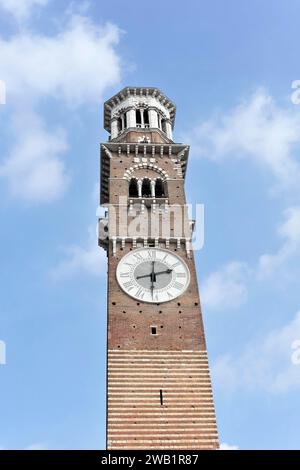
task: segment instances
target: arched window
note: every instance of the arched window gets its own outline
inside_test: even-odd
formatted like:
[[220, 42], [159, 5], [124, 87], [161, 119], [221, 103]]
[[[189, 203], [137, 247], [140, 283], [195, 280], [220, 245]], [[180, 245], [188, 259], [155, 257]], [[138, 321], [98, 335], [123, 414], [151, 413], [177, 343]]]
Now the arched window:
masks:
[[147, 109], [145, 109], [144, 112], [144, 124], [145, 128], [148, 128], [149, 126], [149, 113]]
[[161, 128], [161, 116], [158, 112], [158, 126], [160, 130]]
[[117, 121], [118, 125], [118, 132], [120, 133], [122, 130], [122, 120], [120, 116]]
[[138, 196], [138, 189], [137, 180], [134, 178], [130, 180], [129, 187], [129, 197], [137, 198]]
[[167, 131], [166, 125], [166, 121], [167, 120], [163, 119], [161, 121], [161, 127], [162, 131], [166, 133]]
[[161, 197], [165, 197], [164, 186], [164, 184], [162, 180], [161, 179], [157, 179], [156, 181], [155, 188], [155, 196], [159, 198]]
[[143, 179], [142, 188], [142, 197], [148, 198], [146, 197], [151, 197], [151, 184], [149, 179], [148, 178], [144, 178], [146, 179]]
[[138, 109], [136, 111], [136, 123], [137, 127], [141, 127], [142, 120], [141, 117], [141, 111], [142, 110]]

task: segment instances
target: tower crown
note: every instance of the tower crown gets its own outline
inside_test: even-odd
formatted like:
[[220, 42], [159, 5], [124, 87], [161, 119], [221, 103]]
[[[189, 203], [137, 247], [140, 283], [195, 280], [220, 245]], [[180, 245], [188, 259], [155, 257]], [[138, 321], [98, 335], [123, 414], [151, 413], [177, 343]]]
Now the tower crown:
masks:
[[[137, 136], [136, 131], [141, 134], [146, 132], [155, 130], [159, 132], [163, 138], [172, 142], [172, 130], [174, 126], [176, 107], [172, 101], [157, 88], [131, 87], [126, 87], [104, 103], [104, 127], [110, 134], [111, 139], [118, 139], [118, 137], [130, 131], [135, 131], [135, 136]], [[151, 136], [147, 137], [143, 136], [150, 141], [152, 140]], [[134, 137], [140, 140], [143, 138]]]

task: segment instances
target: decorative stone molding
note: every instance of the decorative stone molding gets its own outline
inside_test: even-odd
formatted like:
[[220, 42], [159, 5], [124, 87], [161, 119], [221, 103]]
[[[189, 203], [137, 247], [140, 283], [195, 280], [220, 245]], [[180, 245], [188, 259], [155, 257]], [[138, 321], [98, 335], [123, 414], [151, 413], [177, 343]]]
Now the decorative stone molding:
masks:
[[160, 167], [154, 164], [150, 163], [143, 162], [143, 163], [136, 164], [134, 165], [124, 172], [123, 179], [127, 179], [129, 182], [132, 177], [133, 177], [135, 172], [140, 169], [148, 169], [152, 170], [160, 175], [163, 182], [164, 182], [170, 179], [170, 178], [167, 172]]
[[102, 148], [107, 156], [110, 158], [108, 159], [112, 159], [112, 154], [105, 145], [102, 144]]

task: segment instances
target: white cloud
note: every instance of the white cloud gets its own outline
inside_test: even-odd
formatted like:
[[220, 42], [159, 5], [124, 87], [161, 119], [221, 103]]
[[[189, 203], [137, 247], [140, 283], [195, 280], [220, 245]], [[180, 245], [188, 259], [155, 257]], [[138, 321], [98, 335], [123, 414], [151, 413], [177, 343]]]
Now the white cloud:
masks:
[[239, 447], [234, 445], [230, 445], [225, 443], [221, 443], [220, 446], [220, 450], [239, 450]]
[[104, 250], [98, 247], [95, 227], [89, 227], [89, 234], [88, 241], [85, 247], [82, 247], [78, 245], [71, 245], [65, 248], [64, 251], [66, 255], [66, 259], [59, 263], [56, 267], [51, 270], [51, 276], [55, 281], [71, 277], [77, 274], [84, 273], [99, 276], [106, 275], [107, 258]]
[[228, 158], [247, 158], [254, 163], [267, 169], [273, 174], [278, 185], [282, 188], [294, 187], [298, 189], [300, 173], [300, 169], [293, 152], [300, 142], [300, 117], [299, 110], [294, 107], [284, 108], [277, 105], [272, 97], [263, 89], [259, 89], [248, 99], [226, 113], [219, 113], [211, 119], [194, 128], [187, 137], [194, 149], [200, 157], [208, 158], [217, 161], [222, 161]]
[[0, 39], [1, 79], [5, 80], [7, 87], [7, 94], [32, 95], [34, 99], [51, 96], [75, 106], [90, 102], [95, 104], [100, 103], [106, 88], [117, 84], [120, 80], [121, 66], [119, 57], [115, 50], [120, 36], [120, 31], [114, 24], [96, 25], [89, 19], [75, 14], [61, 32], [54, 36], [47, 36], [26, 31], [16, 35], [9, 39]]
[[[60, 32], [53, 36], [38, 34], [26, 29], [7, 39], [0, 38], [0, 55], [1, 59], [0, 74], [6, 84], [7, 92], [8, 111], [7, 122], [11, 122], [13, 131], [9, 141], [13, 143], [5, 160], [0, 163], [0, 175], [7, 181], [11, 194], [22, 201], [35, 203], [52, 201], [60, 197], [68, 185], [69, 179], [61, 156], [66, 152], [68, 147], [66, 133], [62, 127], [49, 131], [46, 124], [47, 118], [37, 114], [37, 107], [44, 99], [55, 98], [57, 107], [62, 102], [73, 107], [91, 103], [96, 105], [100, 103], [107, 88], [119, 83], [121, 72], [121, 62], [116, 50], [120, 35], [120, 30], [114, 24], [96, 25], [89, 18], [73, 13], [67, 24], [62, 27]], [[24, 2], [23, 6], [16, 7], [16, 12], [29, 11], [34, 2]], [[26, 96], [26, 101], [21, 110], [22, 123], [20, 116], [20, 104]], [[14, 5], [14, 1], [5, 3], [7, 8]], [[15, 2], [19, 5], [23, 2]]]
[[300, 366], [292, 361], [294, 350], [295, 341], [300, 339], [300, 312], [298, 312], [292, 320], [286, 325], [281, 328], [272, 331], [263, 338], [248, 345], [242, 353], [234, 356], [229, 355], [225, 355], [216, 360], [213, 366], [212, 371], [215, 383], [220, 386], [232, 390], [242, 388], [256, 389], [260, 388], [275, 393], [285, 392], [291, 389], [300, 386]]
[[213, 310], [224, 310], [239, 307], [247, 298], [247, 282], [249, 274], [249, 269], [245, 263], [237, 262], [231, 262], [209, 275], [204, 281], [201, 288], [203, 306], [208, 309]]
[[0, 0], [0, 7], [8, 12], [14, 16], [17, 21], [21, 22], [27, 20], [31, 14], [34, 7], [39, 6], [41, 7], [46, 5], [49, 0]]
[[269, 277], [281, 267], [282, 267], [287, 263], [290, 258], [299, 253], [300, 249], [300, 207], [290, 207], [284, 211], [284, 222], [279, 226], [278, 231], [279, 236], [284, 240], [282, 245], [275, 254], [264, 254], [260, 256], [258, 264], [258, 279], [265, 279]]
[[66, 172], [64, 163], [60, 157], [67, 149], [68, 146], [64, 130], [57, 129], [51, 133], [46, 129], [41, 118], [33, 112], [20, 113], [14, 117], [13, 126], [16, 139], [7, 158], [0, 166], [0, 177], [5, 178], [12, 196], [30, 203], [35, 202], [50, 202], [60, 197], [67, 187], [69, 179]]

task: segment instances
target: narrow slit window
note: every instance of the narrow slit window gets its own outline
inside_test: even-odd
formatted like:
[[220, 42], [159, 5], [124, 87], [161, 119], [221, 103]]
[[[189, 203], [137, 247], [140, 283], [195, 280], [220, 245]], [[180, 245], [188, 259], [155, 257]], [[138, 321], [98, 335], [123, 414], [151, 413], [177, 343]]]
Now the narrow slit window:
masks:
[[160, 391], [160, 404], [162, 407], [164, 403], [163, 402], [163, 392], [161, 388]]

